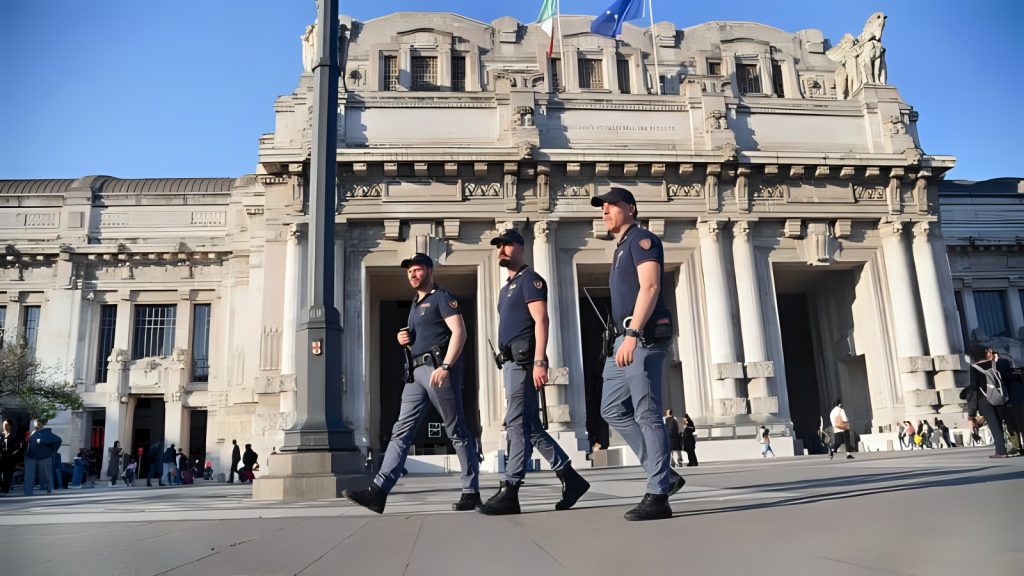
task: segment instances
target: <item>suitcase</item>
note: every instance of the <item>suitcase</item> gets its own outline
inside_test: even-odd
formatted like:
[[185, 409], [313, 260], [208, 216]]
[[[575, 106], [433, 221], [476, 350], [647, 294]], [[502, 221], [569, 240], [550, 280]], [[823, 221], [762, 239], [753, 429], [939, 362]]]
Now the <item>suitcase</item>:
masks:
[[186, 470], [181, 472], [182, 484], [186, 485], [190, 485], [194, 484], [193, 472]]

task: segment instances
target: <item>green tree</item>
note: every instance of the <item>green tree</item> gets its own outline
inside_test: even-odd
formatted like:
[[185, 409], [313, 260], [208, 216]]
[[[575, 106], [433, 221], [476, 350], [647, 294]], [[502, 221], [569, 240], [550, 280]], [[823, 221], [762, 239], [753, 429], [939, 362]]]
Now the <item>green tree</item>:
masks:
[[47, 420], [53, 418], [59, 411], [82, 409], [83, 402], [75, 384], [66, 379], [60, 367], [43, 363], [37, 359], [21, 333], [11, 333], [0, 344], [0, 401], [11, 399], [28, 411], [31, 417]]

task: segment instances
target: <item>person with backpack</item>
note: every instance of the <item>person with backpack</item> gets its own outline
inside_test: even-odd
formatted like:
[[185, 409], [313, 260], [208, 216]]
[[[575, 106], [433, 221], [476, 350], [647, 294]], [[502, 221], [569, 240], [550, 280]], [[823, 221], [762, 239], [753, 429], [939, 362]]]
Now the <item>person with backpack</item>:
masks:
[[1003, 432], [1003, 423], [1007, 425], [1012, 447], [1011, 453], [1020, 454], [1020, 440], [1012, 413], [1009, 408], [1007, 388], [1004, 384], [1004, 375], [999, 369], [992, 349], [981, 345], [973, 345], [969, 351], [972, 360], [970, 384], [961, 392], [961, 399], [967, 400], [968, 420], [973, 422], [979, 413], [983, 416], [992, 434], [995, 451], [989, 458], [1006, 458], [1009, 454], [1006, 448], [1006, 438]]

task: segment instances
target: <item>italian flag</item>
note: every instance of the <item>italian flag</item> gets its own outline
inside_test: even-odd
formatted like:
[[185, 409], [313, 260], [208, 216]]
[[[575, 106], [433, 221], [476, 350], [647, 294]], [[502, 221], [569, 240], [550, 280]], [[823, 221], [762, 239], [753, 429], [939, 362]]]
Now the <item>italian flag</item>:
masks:
[[558, 11], [558, 5], [557, 0], [543, 0], [539, 15], [536, 21], [540, 26], [549, 36], [549, 46], [547, 52], [547, 57], [550, 58], [553, 51], [553, 23]]

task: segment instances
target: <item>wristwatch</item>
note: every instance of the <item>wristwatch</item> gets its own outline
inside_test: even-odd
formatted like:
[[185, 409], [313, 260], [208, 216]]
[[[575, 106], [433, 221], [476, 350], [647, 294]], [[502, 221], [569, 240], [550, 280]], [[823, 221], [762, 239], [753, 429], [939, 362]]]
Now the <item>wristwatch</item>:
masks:
[[543, 359], [539, 360], [534, 360], [533, 364], [535, 367], [548, 368], [548, 361]]
[[446, 363], [442, 363], [440, 366], [441, 369], [448, 371], [450, 368], [450, 364]]
[[636, 329], [630, 328], [625, 329], [625, 336], [629, 337], [633, 337], [638, 339], [642, 339], [642, 333]]

